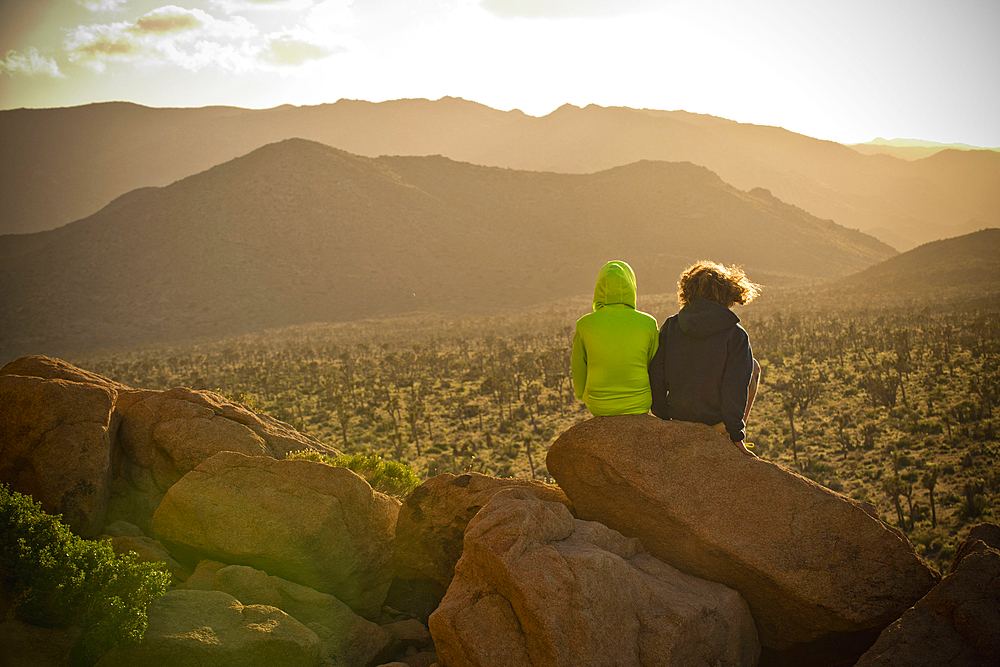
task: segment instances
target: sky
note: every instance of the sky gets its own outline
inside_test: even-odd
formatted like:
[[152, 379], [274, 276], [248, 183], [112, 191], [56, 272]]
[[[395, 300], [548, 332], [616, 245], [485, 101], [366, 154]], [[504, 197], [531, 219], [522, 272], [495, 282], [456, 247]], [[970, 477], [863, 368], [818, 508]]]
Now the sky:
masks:
[[617, 106], [705, 113], [747, 123], [778, 126], [814, 137], [848, 143], [901, 137], [987, 147], [1000, 147], [1000, 0], [499, 0], [173, 0], [0, 0], [0, 109], [59, 107], [120, 99], [157, 107], [316, 105], [344, 98], [377, 101], [406, 98], [462, 97], [499, 109], [544, 116], [563, 104]]

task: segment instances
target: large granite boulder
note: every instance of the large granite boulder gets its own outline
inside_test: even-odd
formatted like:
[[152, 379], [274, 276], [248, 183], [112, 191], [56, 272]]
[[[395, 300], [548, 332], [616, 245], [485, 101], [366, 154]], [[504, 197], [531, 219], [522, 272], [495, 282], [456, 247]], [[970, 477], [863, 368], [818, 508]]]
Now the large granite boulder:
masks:
[[1000, 664], [1000, 547], [1000, 526], [985, 524], [977, 527], [956, 555], [955, 562], [949, 574], [900, 618], [883, 631], [873, 646], [857, 663], [857, 667], [974, 667]]
[[340, 452], [270, 417], [254, 413], [211, 392], [180, 388], [164, 391], [134, 389], [54, 358], [28, 355], [0, 368], [0, 479], [41, 502], [46, 511], [61, 513], [76, 532], [92, 538], [104, 523], [123, 519], [150, 532], [150, 519], [167, 488], [208, 457], [222, 450], [282, 458], [293, 450], [309, 449], [335, 455]]
[[463, 554], [442, 605], [430, 616], [430, 629], [441, 664], [453, 667], [505, 665], [511, 667], [643, 666], [664, 665], [717, 667], [756, 664], [760, 649], [754, 624], [744, 600], [732, 589], [682, 573], [641, 550], [638, 543], [598, 523], [575, 519], [563, 503], [540, 501], [527, 490], [514, 489], [498, 492], [468, 524]]
[[148, 607], [148, 626], [141, 643], [129, 646], [117, 646], [97, 662], [100, 667], [227, 667], [320, 667], [320, 640], [313, 631], [277, 608], [260, 605], [244, 605], [230, 595], [220, 591], [172, 590]]
[[388, 603], [396, 608], [425, 618], [440, 602], [452, 580], [455, 565], [461, 556], [464, 534], [469, 521], [498, 492], [507, 488], [521, 488], [529, 491], [541, 500], [559, 502], [570, 506], [569, 500], [559, 487], [529, 479], [504, 479], [473, 473], [457, 475], [446, 473], [429, 478], [408, 495], [401, 507], [396, 529], [394, 564], [398, 580], [394, 582]]
[[550, 448], [546, 466], [572, 501], [580, 519], [596, 520], [629, 536], [639, 538], [651, 554], [685, 572], [726, 585], [740, 592], [750, 605], [763, 645], [811, 661], [809, 645], [827, 653], [836, 649], [855, 654], [838, 658], [855, 658], [869, 646], [879, 631], [897, 618], [939, 580], [939, 575], [919, 559], [910, 543], [900, 533], [869, 514], [862, 505], [769, 462], [743, 455], [723, 436], [705, 425], [663, 420], [647, 415], [592, 418], [564, 432]]
[[108, 386], [57, 379], [48, 379], [3, 373], [0, 377], [0, 481], [8, 484], [11, 489], [32, 497], [46, 512], [63, 515], [63, 519], [75, 532], [86, 537], [94, 537], [104, 524], [113, 478], [112, 462], [113, 412], [117, 396], [116, 390]]
[[248, 456], [265, 456], [282, 459], [291, 451], [309, 449], [335, 456], [340, 452], [266, 415], [259, 415], [240, 405], [231, 403], [213, 393], [180, 387], [166, 391], [151, 393], [133, 404], [123, 418], [119, 437], [123, 454], [120, 476], [115, 485], [110, 518], [128, 520], [148, 531], [151, 517], [167, 489], [203, 461], [221, 451], [239, 452]]
[[392, 551], [399, 501], [374, 491], [364, 479], [349, 470], [305, 460], [279, 460], [261, 456], [252, 457], [233, 452], [221, 452], [206, 460], [170, 488], [153, 516], [152, 530], [182, 562], [205, 557], [231, 564], [243, 564], [335, 596], [366, 618], [377, 617], [392, 578]]

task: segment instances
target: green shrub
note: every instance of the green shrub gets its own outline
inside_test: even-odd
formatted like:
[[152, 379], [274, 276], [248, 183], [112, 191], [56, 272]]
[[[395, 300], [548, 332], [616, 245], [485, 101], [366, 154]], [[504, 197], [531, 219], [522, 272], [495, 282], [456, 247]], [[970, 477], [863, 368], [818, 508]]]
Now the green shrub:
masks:
[[91, 665], [115, 644], [138, 642], [145, 631], [147, 622], [146, 606], [165, 592], [170, 576], [156, 563], [137, 563], [133, 553], [116, 557], [109, 542], [84, 540], [73, 534], [60, 518], [46, 513], [30, 498], [0, 485], [0, 585], [10, 597], [15, 617], [27, 623], [47, 627], [80, 625], [84, 633], [74, 653], [74, 663]]
[[313, 450], [299, 450], [288, 454], [287, 458], [309, 460], [333, 466], [348, 468], [364, 478], [376, 491], [402, 499], [421, 483], [418, 475], [408, 464], [396, 461], [386, 460], [374, 453], [342, 454], [334, 458]]

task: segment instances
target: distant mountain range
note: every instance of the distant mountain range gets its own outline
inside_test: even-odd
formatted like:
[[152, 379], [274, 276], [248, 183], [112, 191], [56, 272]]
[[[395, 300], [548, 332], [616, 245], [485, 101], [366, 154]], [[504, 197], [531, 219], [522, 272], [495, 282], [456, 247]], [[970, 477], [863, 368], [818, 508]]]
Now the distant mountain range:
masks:
[[474, 164], [563, 173], [591, 173], [643, 160], [686, 161], [706, 167], [739, 189], [766, 188], [776, 197], [822, 218], [872, 234], [898, 249], [1000, 223], [1000, 152], [944, 150], [922, 160], [908, 161], [885, 155], [863, 155], [855, 148], [807, 137], [778, 128], [752, 125], [687, 112], [565, 106], [539, 119], [517, 111], [503, 112], [458, 98], [405, 100], [377, 103], [344, 100], [328, 105], [251, 110], [226, 107], [190, 109], [153, 109], [126, 103], [104, 103], [71, 108], [0, 111], [0, 233], [22, 233], [54, 228], [93, 213], [116, 197], [142, 186], [163, 186], [276, 141], [300, 136], [361, 155], [439, 155]]
[[162, 188], [142, 188], [124, 195], [92, 216], [51, 231], [0, 237], [0, 359], [27, 353], [64, 354], [204, 337], [219, 337], [297, 323], [351, 320], [413, 312], [490, 313], [591, 292], [599, 267], [609, 259], [624, 259], [634, 265], [642, 294], [673, 292], [680, 269], [701, 257], [744, 264], [754, 279], [773, 286], [844, 277], [896, 254], [891, 248], [873, 238], [784, 203], [764, 190], [741, 191], [706, 169], [692, 164], [644, 161], [591, 174], [558, 174], [478, 166], [441, 157], [361, 157], [311, 141], [292, 139], [273, 144]]
[[870, 142], [855, 144], [848, 144], [851, 148], [866, 155], [881, 154], [889, 155], [907, 160], [915, 160], [925, 158], [945, 150], [957, 150], [961, 151], [986, 150], [1000, 153], [1000, 147], [985, 148], [963, 144], [948, 144], [915, 139], [895, 139], [887, 140], [880, 137]]

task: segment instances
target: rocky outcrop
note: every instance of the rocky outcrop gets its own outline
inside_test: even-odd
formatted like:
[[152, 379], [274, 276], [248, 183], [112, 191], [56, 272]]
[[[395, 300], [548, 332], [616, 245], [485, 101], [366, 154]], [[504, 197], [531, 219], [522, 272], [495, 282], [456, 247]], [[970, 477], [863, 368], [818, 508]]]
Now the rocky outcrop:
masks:
[[20, 375], [0, 374], [0, 482], [9, 484], [11, 489], [32, 497], [46, 512], [63, 515], [63, 519], [75, 532], [86, 537], [94, 537], [103, 525], [110, 496], [113, 477], [112, 462], [113, 412], [117, 396], [116, 389], [100, 384], [90, 384], [62, 379], [45, 379]]
[[274, 585], [281, 598], [281, 608], [316, 632], [321, 641], [323, 656], [327, 664], [337, 667], [357, 666], [361, 667], [378, 663], [391, 654], [400, 643], [390, 631], [357, 615], [346, 605], [335, 597], [277, 577], [269, 577], [269, 581]]
[[46, 511], [63, 514], [65, 520], [77, 533], [92, 538], [103, 524], [123, 519], [150, 533], [150, 519], [167, 488], [208, 457], [220, 451], [238, 451], [246, 454], [284, 458], [291, 450], [310, 449], [334, 455], [339, 452], [273, 418], [256, 414], [213, 393], [182, 388], [163, 391], [134, 389], [56, 359], [31, 355], [7, 364], [0, 372], [0, 480], [41, 502]]
[[778, 651], [837, 637], [839, 645], [850, 646], [852, 633], [870, 637], [897, 618], [937, 582], [937, 573], [924, 565], [903, 535], [868, 514], [863, 506], [776, 465], [740, 453], [727, 439], [705, 425], [664, 421], [648, 415], [595, 418], [571, 428], [557, 439], [548, 452], [547, 468], [572, 501], [580, 518], [598, 521], [640, 541], [653, 555], [685, 572], [735, 588], [747, 600], [758, 627], [762, 644]]
[[232, 565], [217, 570], [212, 588], [230, 594], [244, 604], [260, 604], [279, 608], [314, 631], [320, 639], [323, 663], [339, 667], [363, 667], [373, 664], [391, 653], [400, 642], [390, 631], [358, 616], [345, 604], [334, 597], [246, 566]]
[[220, 591], [174, 590], [152, 603], [148, 609], [148, 626], [141, 643], [131, 646], [117, 646], [97, 662], [100, 667], [178, 667], [188, 665], [203, 667], [227, 667], [234, 665], [261, 667], [319, 667], [321, 663], [319, 638], [316, 633], [277, 608], [260, 605], [244, 605], [230, 595]]
[[430, 616], [430, 629], [441, 663], [450, 667], [501, 665], [513, 667], [600, 665], [725, 665], [755, 665], [760, 649], [754, 624], [744, 600], [733, 590], [683, 574], [641, 550], [637, 540], [629, 539], [599, 523], [576, 520], [563, 503], [540, 501], [527, 490], [514, 489], [498, 492], [468, 524], [463, 554], [442, 605]]
[[389, 602], [393, 607], [425, 618], [440, 602], [452, 580], [455, 565], [461, 556], [465, 529], [471, 519], [498, 492], [507, 488], [519, 488], [527, 490], [541, 500], [559, 502], [571, 506], [560, 487], [526, 479], [502, 479], [475, 473], [457, 475], [445, 473], [428, 479], [407, 496], [400, 510], [395, 537], [396, 544], [394, 560], [397, 579], [393, 584]]
[[[1000, 528], [993, 523], [976, 527], [958, 552], [951, 572], [921, 600], [883, 631], [873, 646], [857, 663], [857, 667], [974, 667], [1000, 664], [1000, 542]], [[991, 544], [977, 537], [985, 537]]]
[[366, 481], [349, 470], [305, 460], [277, 460], [267, 457], [251, 457], [232, 452], [220, 452], [199, 465], [170, 488], [155, 512], [152, 523], [153, 531], [182, 560], [206, 557], [232, 564], [243, 564], [335, 596], [366, 618], [376, 618], [392, 578], [391, 558], [399, 501], [372, 490]]
[[282, 459], [292, 450], [310, 449], [336, 456], [337, 451], [265, 415], [258, 415], [239, 405], [231, 403], [210, 392], [176, 388], [168, 391], [152, 393], [133, 404], [123, 418], [119, 435], [123, 455], [120, 475], [115, 486], [109, 518], [128, 520], [148, 530], [149, 520], [167, 489], [203, 461], [221, 451], [239, 452], [248, 456], [267, 456]]

